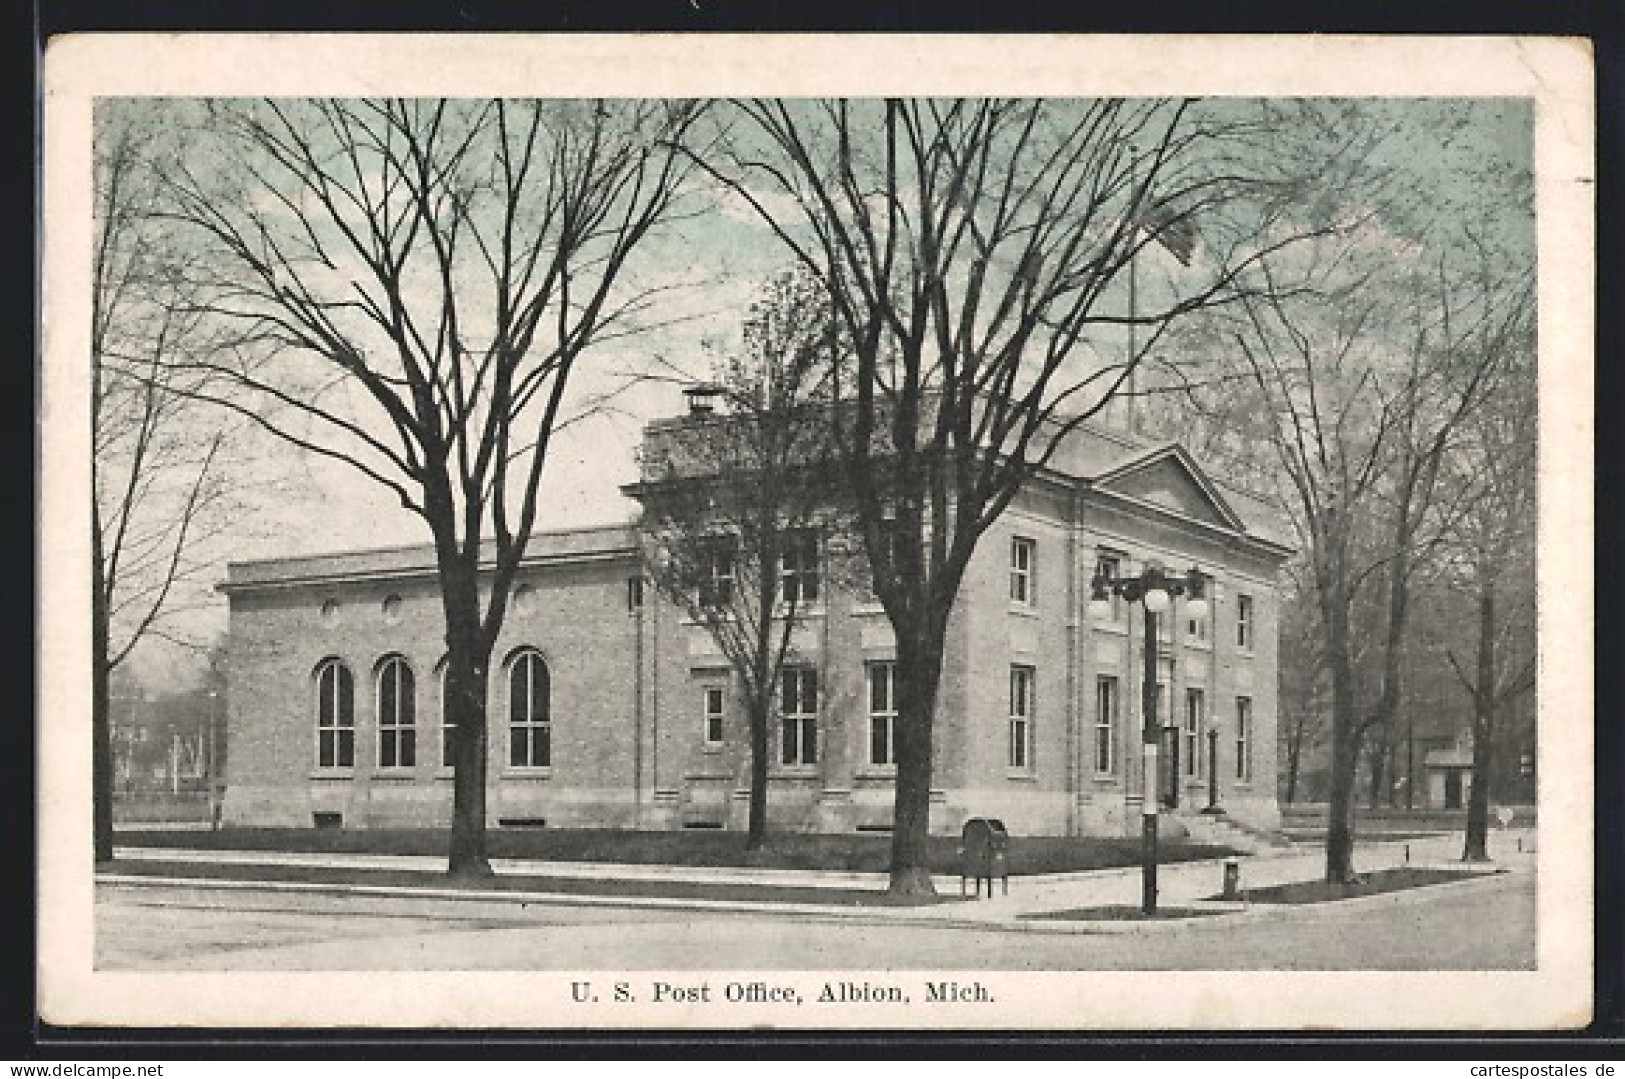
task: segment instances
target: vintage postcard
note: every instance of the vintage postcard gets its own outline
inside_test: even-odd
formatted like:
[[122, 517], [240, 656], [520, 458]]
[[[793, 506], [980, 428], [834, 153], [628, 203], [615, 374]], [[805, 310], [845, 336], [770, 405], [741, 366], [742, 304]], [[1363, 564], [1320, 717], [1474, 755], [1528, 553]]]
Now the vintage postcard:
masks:
[[39, 756], [39, 1007], [61, 1025], [587, 1029], [1566, 1030], [1590, 1023], [1593, 979], [1592, 668], [1593, 73], [1587, 43], [1567, 39], [812, 35], [91, 35], [54, 40], [46, 57]]

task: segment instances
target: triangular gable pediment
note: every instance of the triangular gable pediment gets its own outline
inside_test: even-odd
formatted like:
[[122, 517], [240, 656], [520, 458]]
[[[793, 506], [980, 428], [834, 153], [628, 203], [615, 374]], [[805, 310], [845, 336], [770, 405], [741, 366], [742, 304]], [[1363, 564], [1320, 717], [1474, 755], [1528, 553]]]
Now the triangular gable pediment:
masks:
[[1188, 453], [1178, 444], [1170, 444], [1136, 456], [1098, 477], [1095, 482], [1098, 488], [1167, 510], [1199, 522], [1235, 532], [1246, 532], [1245, 523], [1226, 502]]

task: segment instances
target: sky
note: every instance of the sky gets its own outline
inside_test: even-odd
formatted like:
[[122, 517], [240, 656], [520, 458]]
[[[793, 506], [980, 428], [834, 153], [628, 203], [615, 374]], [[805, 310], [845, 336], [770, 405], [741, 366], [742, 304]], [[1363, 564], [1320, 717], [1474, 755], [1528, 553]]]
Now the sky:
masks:
[[[644, 423], [682, 410], [681, 381], [706, 377], [712, 358], [736, 346], [745, 314], [763, 282], [793, 265], [787, 251], [739, 195], [700, 176], [687, 193], [692, 206], [708, 211], [693, 219], [676, 221], [645, 241], [631, 266], [631, 284], [681, 282], [681, 287], [665, 294], [657, 315], [666, 325], [589, 348], [571, 381], [577, 403], [614, 391], [613, 408], [572, 420], [557, 437], [544, 470], [538, 528], [570, 528], [629, 520], [637, 507], [619, 493], [619, 486], [635, 478], [634, 450]], [[430, 542], [423, 519], [401, 508], [393, 494], [351, 468], [277, 444], [261, 443], [256, 450], [273, 458], [282, 482], [273, 497], [252, 498], [231, 547], [234, 559], [274, 557]], [[1431, 144], [1430, 126], [1420, 124], [1399, 149], [1425, 185], [1437, 184], [1441, 196], [1453, 195], [1467, 183], [1460, 163], [1504, 155], [1511, 160], [1527, 159], [1531, 125], [1520, 109], [1485, 108], [1454, 134], [1455, 146]], [[152, 649], [141, 661], [156, 677], [183, 677], [189, 661], [170, 650]], [[203, 612], [188, 617], [195, 633], [207, 636], [224, 628], [224, 602], [216, 597]], [[630, 383], [630, 374], [653, 372], [658, 378]]]

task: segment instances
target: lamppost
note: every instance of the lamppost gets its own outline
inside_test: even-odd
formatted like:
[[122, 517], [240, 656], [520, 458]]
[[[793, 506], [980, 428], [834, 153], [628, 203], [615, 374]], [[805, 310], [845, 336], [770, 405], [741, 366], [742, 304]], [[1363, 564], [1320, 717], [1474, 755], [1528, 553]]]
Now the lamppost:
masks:
[[221, 792], [217, 736], [219, 717], [220, 693], [215, 689], [208, 689], [207, 694], [209, 705], [207, 723], [207, 755], [205, 766], [208, 797], [208, 808], [211, 830], [218, 830], [220, 825]]
[[1174, 597], [1188, 594], [1187, 611], [1191, 617], [1206, 618], [1207, 604], [1204, 595], [1204, 578], [1194, 566], [1184, 577], [1168, 576], [1159, 566], [1149, 565], [1139, 576], [1112, 576], [1098, 570], [1091, 581], [1090, 618], [1098, 622], [1110, 620], [1112, 595], [1144, 605], [1144, 674], [1142, 716], [1142, 826], [1143, 848], [1142, 909], [1147, 916], [1155, 913], [1157, 900], [1158, 782], [1158, 756], [1161, 732], [1157, 719], [1158, 697], [1157, 673], [1158, 651], [1158, 617], [1170, 611]]

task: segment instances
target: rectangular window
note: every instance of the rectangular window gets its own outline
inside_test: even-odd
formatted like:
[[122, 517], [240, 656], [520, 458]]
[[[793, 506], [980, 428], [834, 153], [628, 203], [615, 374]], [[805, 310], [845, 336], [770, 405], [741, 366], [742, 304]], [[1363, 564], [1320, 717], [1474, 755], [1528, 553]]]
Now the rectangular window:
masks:
[[1100, 676], [1097, 681], [1095, 720], [1095, 733], [1094, 768], [1097, 775], [1111, 775], [1116, 773], [1116, 737], [1118, 710], [1118, 679], [1114, 676]]
[[869, 697], [869, 764], [876, 766], [890, 766], [895, 764], [895, 728], [897, 713], [895, 664], [891, 662], [875, 662], [867, 665]]
[[787, 536], [781, 559], [781, 597], [786, 604], [802, 606], [818, 601], [820, 590], [819, 547], [817, 533], [810, 530], [799, 530]]
[[1239, 649], [1250, 651], [1253, 647], [1253, 602], [1252, 597], [1243, 594], [1237, 596], [1236, 642]]
[[627, 606], [629, 611], [639, 610], [644, 604], [644, 580], [642, 576], [635, 575], [627, 578]]
[[1236, 778], [1238, 782], [1246, 783], [1251, 782], [1252, 776], [1251, 758], [1252, 734], [1252, 701], [1250, 697], [1238, 696], [1236, 700], [1236, 745]]
[[1034, 669], [1028, 666], [1012, 665], [1010, 679], [1009, 768], [1026, 770], [1032, 767], [1032, 733], [1034, 701]]
[[818, 682], [816, 670], [811, 668], [786, 668], [781, 676], [781, 763], [790, 766], [814, 765], [817, 761], [817, 736]]
[[706, 541], [702, 554], [701, 577], [699, 584], [699, 600], [702, 606], [718, 608], [727, 606], [732, 603], [734, 591], [736, 545], [732, 537], [714, 537]]
[[1208, 638], [1208, 620], [1206, 616], [1200, 618], [1187, 616], [1187, 640], [1194, 642], [1205, 642]]
[[1035, 577], [1036, 543], [1028, 538], [1016, 537], [1011, 540], [1010, 573], [1010, 599], [1012, 603], [1028, 606], [1036, 606]]
[[720, 746], [724, 740], [724, 720], [726, 704], [726, 696], [724, 688], [720, 686], [706, 686], [703, 691], [704, 716], [703, 721], [703, 739], [707, 746]]
[[[1096, 574], [1108, 580], [1120, 577], [1122, 570], [1122, 557], [1114, 553], [1102, 553], [1097, 556], [1096, 567]], [[1124, 600], [1114, 592], [1110, 592], [1110, 621], [1117, 624], [1123, 620]]]
[[1201, 742], [1203, 730], [1204, 700], [1203, 690], [1196, 688], [1187, 688], [1186, 697], [1186, 713], [1184, 725], [1184, 774], [1188, 777], [1199, 777], [1201, 773]]

